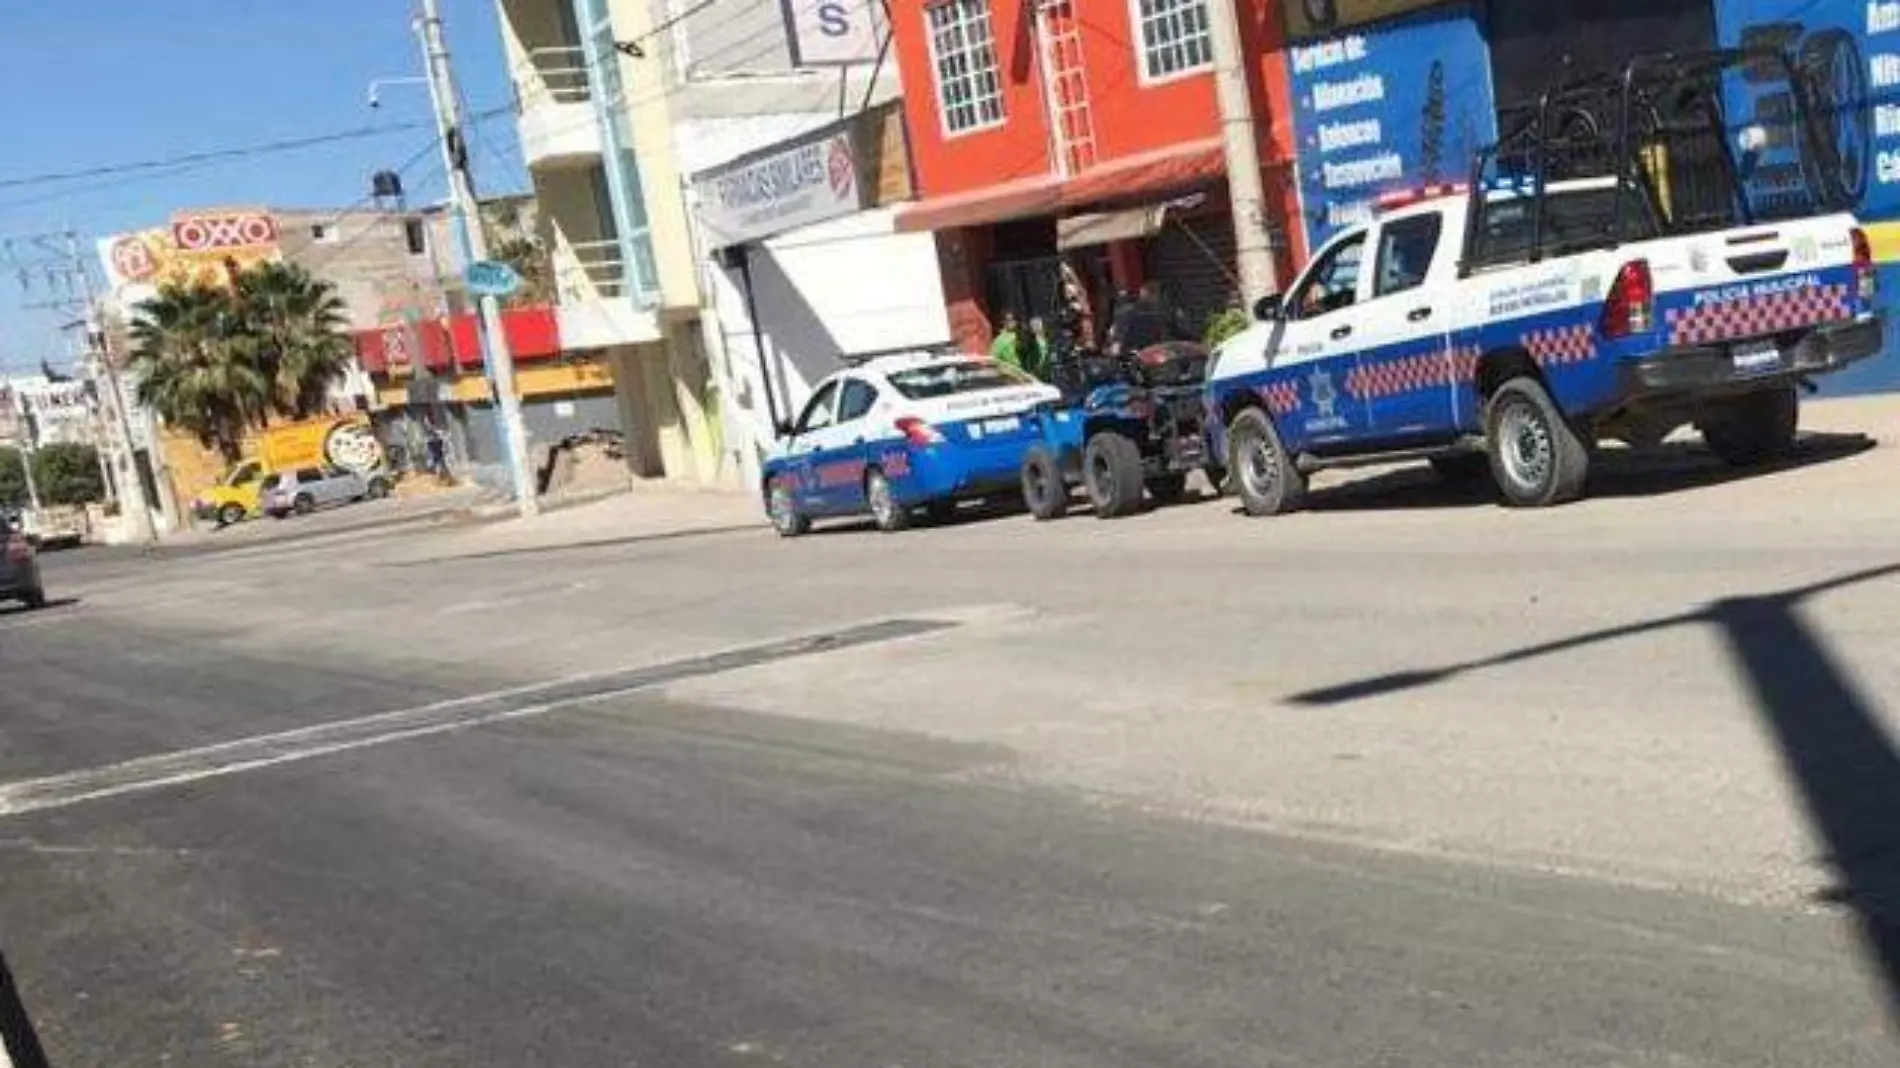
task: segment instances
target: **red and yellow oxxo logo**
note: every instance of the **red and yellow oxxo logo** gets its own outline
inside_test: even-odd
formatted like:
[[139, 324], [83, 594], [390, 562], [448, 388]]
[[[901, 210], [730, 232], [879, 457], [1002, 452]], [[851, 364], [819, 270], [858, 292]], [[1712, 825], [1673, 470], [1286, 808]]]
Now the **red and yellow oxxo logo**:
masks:
[[172, 228], [174, 246], [179, 252], [190, 253], [273, 245], [278, 241], [279, 231], [275, 219], [267, 213], [259, 211], [245, 211], [174, 216]]

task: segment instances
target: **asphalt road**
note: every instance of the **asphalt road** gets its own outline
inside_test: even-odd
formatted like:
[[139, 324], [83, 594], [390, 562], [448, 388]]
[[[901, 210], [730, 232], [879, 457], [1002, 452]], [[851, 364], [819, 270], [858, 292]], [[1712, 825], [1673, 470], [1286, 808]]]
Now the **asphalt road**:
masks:
[[[75, 1065], [1888, 1065], [1900, 1050], [1900, 866], [1896, 500], [1897, 455], [1823, 441], [1791, 469], [1733, 482], [1691, 455], [1611, 471], [1593, 502], [1545, 515], [1509, 514], [1406, 473], [1330, 492], [1312, 514], [1255, 524], [1212, 502], [1110, 524], [1003, 517], [888, 538], [848, 531], [783, 544], [761, 532], [495, 553], [479, 531], [404, 530], [302, 547], [142, 562], [76, 553], [51, 572], [67, 604], [40, 614], [0, 614], [0, 954], [49, 1064]], [[19, 1068], [33, 1062], [0, 978], [0, 1029]]]

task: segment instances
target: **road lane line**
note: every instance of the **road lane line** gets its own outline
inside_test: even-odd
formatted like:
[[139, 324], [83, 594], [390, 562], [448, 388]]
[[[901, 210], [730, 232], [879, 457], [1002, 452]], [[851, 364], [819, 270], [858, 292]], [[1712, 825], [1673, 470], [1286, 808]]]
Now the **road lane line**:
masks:
[[571, 677], [131, 760], [99, 767], [0, 785], [0, 818], [166, 787], [496, 722], [544, 714], [552, 711], [612, 699], [682, 681], [785, 660], [933, 633], [959, 625], [955, 618], [893, 618], [631, 669]]

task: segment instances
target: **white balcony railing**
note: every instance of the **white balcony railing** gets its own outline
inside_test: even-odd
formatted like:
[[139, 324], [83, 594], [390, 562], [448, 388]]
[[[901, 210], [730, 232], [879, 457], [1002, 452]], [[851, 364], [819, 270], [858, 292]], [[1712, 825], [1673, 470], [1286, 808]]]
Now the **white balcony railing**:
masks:
[[630, 271], [619, 242], [615, 239], [571, 243], [562, 247], [556, 258], [557, 309], [562, 337], [571, 347], [582, 348], [654, 342], [662, 337], [657, 316], [658, 294], [651, 282], [643, 285], [640, 279], [652, 277], [650, 264]]
[[601, 141], [584, 50], [578, 46], [556, 46], [532, 49], [514, 71], [513, 78], [523, 153], [529, 167], [599, 158]]

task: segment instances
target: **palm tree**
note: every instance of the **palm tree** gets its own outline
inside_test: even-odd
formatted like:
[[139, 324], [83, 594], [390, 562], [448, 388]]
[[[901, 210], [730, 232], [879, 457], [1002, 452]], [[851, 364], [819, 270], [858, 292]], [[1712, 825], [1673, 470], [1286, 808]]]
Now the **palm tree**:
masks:
[[271, 383], [246, 356], [239, 338], [241, 326], [232, 294], [223, 288], [195, 283], [163, 286], [156, 297], [141, 304], [130, 326], [131, 355], [127, 370], [137, 382], [138, 399], [168, 423], [195, 435], [208, 447], [215, 446], [230, 462], [238, 460], [245, 431], [265, 418], [271, 406]]
[[235, 278], [234, 299], [242, 329], [242, 347], [253, 366], [271, 385], [271, 408], [278, 414], [298, 420], [326, 409], [331, 388], [345, 374], [354, 353], [346, 332], [348, 325], [346, 307], [331, 283], [316, 278], [302, 267], [270, 262], [241, 272]]

